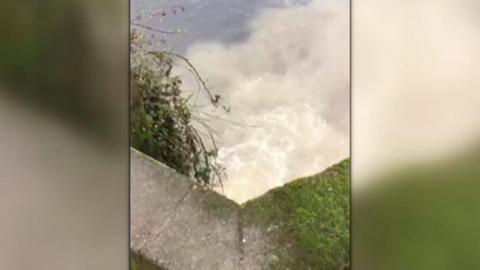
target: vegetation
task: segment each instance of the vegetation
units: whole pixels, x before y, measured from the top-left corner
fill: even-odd
[[[211,94],[203,80],[190,62],[182,56],[168,52],[155,50],[151,41],[134,31],[131,36],[131,71],[133,85],[131,91],[131,145],[137,149],[168,165],[182,174],[193,177],[200,182],[209,186],[220,184],[225,176],[223,168],[215,161],[218,153],[213,132],[206,122],[199,120],[193,116],[192,108],[189,102],[189,97],[184,97],[181,90],[182,81],[180,77],[172,74],[175,58],[188,64],[192,73],[198,81],[201,88],[199,90],[208,96],[212,106],[217,107],[220,96]],[[194,124],[194,119],[197,126],[204,127],[202,132]],[[205,143],[204,138],[208,138],[209,144]]]
[[[350,264],[349,260],[350,248],[349,240],[350,214],[350,159],[341,162],[314,176],[300,179],[284,186],[273,190],[260,198],[247,202],[244,206],[242,217],[245,223],[259,225],[270,231],[272,236],[277,243],[278,250],[275,250],[279,261],[271,265],[271,269],[296,269],[329,270],[348,269]]]
[[[130,270],[168,270],[159,266],[154,262],[144,258],[144,257],[134,252],[130,252]]]

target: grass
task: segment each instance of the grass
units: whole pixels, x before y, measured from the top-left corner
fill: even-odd
[[[242,214],[244,224],[253,224],[261,226],[270,231],[276,228],[271,234],[277,245],[275,252],[279,260],[269,267],[272,269],[325,270],[336,270],[348,268],[349,264],[350,244],[349,234],[350,220],[350,160],[347,159],[331,167],[317,175],[296,180],[282,187],[272,190],[263,196],[248,202],[244,206]]]

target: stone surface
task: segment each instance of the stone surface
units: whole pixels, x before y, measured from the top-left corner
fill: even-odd
[[[346,159],[336,164],[319,174],[295,180],[281,187],[276,188],[259,197],[244,204],[240,205],[209,189],[205,189],[189,178],[178,174],[172,169],[133,149],[131,153],[131,247],[133,262],[132,270],[217,270],[308,269],[344,269],[350,265],[349,250],[349,198],[350,160]]]
[[[131,249],[135,256],[158,265],[159,269],[178,270],[186,270],[190,269],[201,270],[213,270],[262,269],[266,258],[261,251],[267,242],[260,230],[254,227],[244,229],[239,220],[241,206],[214,191],[205,189],[189,178],[178,174],[172,169],[137,151],[132,148],[131,153]]]

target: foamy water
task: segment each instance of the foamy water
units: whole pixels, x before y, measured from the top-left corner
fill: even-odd
[[[314,174],[349,156],[349,6],[347,0],[325,1],[317,0],[307,5],[289,8],[268,9],[250,23],[251,36],[245,42],[227,46],[221,43],[201,43],[190,47],[187,56],[207,80],[212,91],[221,95],[224,104],[231,106],[230,114],[218,110],[200,109],[200,117],[209,119],[219,138],[219,160],[226,168],[228,179],[224,184],[225,195],[239,202],[248,200],[298,177]],[[187,79],[186,88],[195,88],[195,84]],[[195,104],[202,104],[202,99],[196,99]]]

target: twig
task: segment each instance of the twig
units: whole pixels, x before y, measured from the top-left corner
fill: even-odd
[[[169,31],[163,30],[146,25],[138,23],[132,22],[131,24],[135,26],[149,30],[160,33],[165,34],[177,34],[180,32],[174,31]]]
[[[174,53],[170,52],[166,52],[167,55],[173,56],[182,60],[188,65],[206,92],[212,103],[216,105],[216,100],[210,91],[206,84],[206,83],[200,75],[197,70],[191,62],[185,57],[181,55]]]

